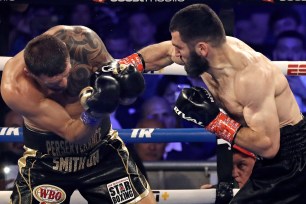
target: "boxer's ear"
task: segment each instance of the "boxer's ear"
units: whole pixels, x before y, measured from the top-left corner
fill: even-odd
[[[204,42],[198,42],[195,47],[195,50],[198,55],[205,57],[208,55],[208,50],[209,48],[208,43]]]
[[[30,73],[27,67],[24,67],[24,72],[27,73],[25,74],[29,76],[30,74]]]

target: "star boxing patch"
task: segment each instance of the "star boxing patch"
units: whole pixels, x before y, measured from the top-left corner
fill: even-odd
[[[59,187],[47,184],[42,184],[44,185],[40,185],[34,188],[33,193],[34,196],[36,200],[37,200],[41,203],[39,204],[59,204],[65,201],[66,197],[66,193],[60,188]]]
[[[120,204],[133,199],[135,197],[134,195],[130,181],[127,176],[124,178],[120,179],[108,184],[107,185],[108,191],[111,197],[113,204]]]

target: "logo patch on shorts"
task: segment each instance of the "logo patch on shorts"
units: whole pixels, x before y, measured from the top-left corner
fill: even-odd
[[[59,187],[47,184],[43,184],[34,188],[33,193],[34,197],[42,204],[59,204],[66,200],[66,193],[60,188]]]
[[[130,181],[129,181],[128,177],[127,177],[120,179],[108,184],[107,185],[108,191],[111,197],[113,204],[120,204],[130,200],[134,198],[134,196]]]

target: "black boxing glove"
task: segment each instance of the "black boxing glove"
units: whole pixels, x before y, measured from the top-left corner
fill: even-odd
[[[113,71],[113,75],[115,79],[119,82],[120,86],[120,103],[124,105],[128,105],[132,103],[136,100],[138,96],[142,94],[145,88],[145,81],[142,74],[132,65],[118,64],[118,65]]]
[[[176,102],[174,109],[177,115],[184,119],[195,123],[199,125],[204,127],[209,131],[213,133],[219,137],[231,143],[232,144],[235,136],[237,132],[241,125],[237,122],[232,119],[226,114],[221,111],[215,102],[213,97],[208,90],[198,87],[194,87],[190,88],[184,88],[181,92]]]
[[[117,61],[116,60],[112,61],[105,65],[100,68],[92,75],[91,80],[92,81],[97,77],[103,75],[107,75],[112,74],[110,75],[117,79],[120,85],[121,92],[120,99],[120,104],[127,105],[131,104],[136,101],[138,96],[143,93],[145,86],[145,81],[141,73],[145,71],[145,64],[141,54],[137,53],[133,54]]]
[[[94,87],[87,87],[82,90],[80,94],[80,101],[85,110],[82,114],[81,118],[84,124],[94,126],[99,124],[102,115],[112,113],[117,107],[119,103],[120,93],[120,86],[117,80],[110,76],[100,75],[95,81]]]
[[[231,144],[233,144],[236,134],[241,126],[240,124],[232,119],[226,114],[220,110],[215,101],[213,97],[209,91],[203,88],[197,87],[193,87],[189,88],[183,88],[176,102],[174,109],[175,113],[183,119],[190,121],[199,125],[205,127],[205,129],[213,133],[218,137],[227,141]],[[232,147],[243,153],[254,158],[255,158],[255,154],[235,144]]]

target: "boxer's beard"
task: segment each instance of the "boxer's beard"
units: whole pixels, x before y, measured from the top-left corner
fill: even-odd
[[[198,55],[197,54],[195,51],[191,51],[189,56],[189,60],[187,62],[186,60],[185,67],[184,65],[185,70],[189,76],[193,77],[197,77],[201,75],[202,73],[206,72],[209,68],[209,63],[207,59]]]

